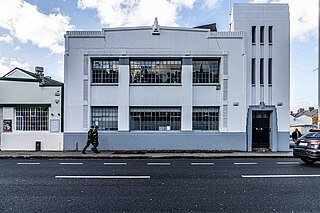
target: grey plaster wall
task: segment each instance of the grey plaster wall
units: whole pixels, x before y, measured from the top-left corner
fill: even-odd
[[[99,132],[99,149],[102,150],[233,150],[246,151],[246,133],[244,132],[225,133],[215,132],[202,133],[192,132],[185,133],[177,132],[141,132],[137,133],[133,132],[107,132],[109,133]],[[81,150],[85,145],[87,138],[86,133],[64,133],[64,150]]]
[[[278,132],[278,151],[290,151],[289,147],[289,143],[290,133],[288,132]]]

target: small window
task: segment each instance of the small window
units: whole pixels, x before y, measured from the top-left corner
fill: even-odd
[[[255,85],[256,81],[255,83],[256,73],[256,59],[254,58],[252,58],[251,69],[251,81],[252,85]]]
[[[263,85],[264,83],[264,60],[262,57],[260,60],[260,85]]]
[[[252,44],[255,44],[256,42],[256,26],[252,26]]]
[[[272,85],[272,58],[269,58],[268,61],[268,84],[271,85]]]
[[[264,26],[260,26],[260,44],[264,44]]]
[[[273,40],[273,26],[269,26],[268,34],[269,44],[272,44]]]

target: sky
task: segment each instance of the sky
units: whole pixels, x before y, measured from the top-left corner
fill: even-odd
[[[0,77],[16,67],[32,71],[36,65],[44,67],[46,76],[50,76],[54,79],[63,82],[63,71],[64,35],[66,30],[101,30],[101,28],[126,26],[151,26],[156,16],[160,26],[171,26],[192,27],[216,22],[218,31],[227,31],[230,18],[230,9],[233,3],[288,3],[290,12],[291,44],[290,50],[291,54],[290,100],[291,110],[296,111],[299,107],[307,108],[311,106],[318,108],[318,88],[317,84],[318,74],[318,0],[1,0],[0,11]]]

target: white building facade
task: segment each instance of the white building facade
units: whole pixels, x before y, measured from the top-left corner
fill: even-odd
[[[15,151],[20,150],[27,151],[38,151],[42,150],[49,151],[62,151],[63,145],[63,83],[51,79],[43,76],[43,68],[38,66],[38,72],[35,73],[18,68],[14,69],[0,79],[0,137],[0,148],[3,152],[4,150]]]
[[[217,32],[212,25],[189,28],[159,26],[156,19],[153,26],[143,27],[107,28],[100,31],[68,31],[65,36],[65,61],[64,150],[81,149],[86,142],[88,128],[92,125],[99,125],[100,150],[230,150],[251,151],[257,148],[267,148],[273,151],[288,151],[289,125],[289,99],[290,59],[289,10],[287,4],[234,4],[229,32]]]

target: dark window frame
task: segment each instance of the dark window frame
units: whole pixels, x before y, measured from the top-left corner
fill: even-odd
[[[206,59],[199,58],[195,58],[192,60],[193,70],[193,83],[210,84],[219,84],[220,82],[220,63],[221,59],[219,58],[204,58]]]
[[[272,66],[273,66],[272,63],[273,65],[272,58],[269,58],[268,61],[268,85],[272,85],[272,69],[273,71]]]
[[[264,58],[260,58],[260,85],[264,85]]]
[[[130,131],[181,131],[181,107],[130,107]],[[169,125],[171,129],[166,129]]]
[[[117,131],[118,129],[118,107],[114,106],[110,107],[103,107],[99,106],[97,107],[91,107],[91,123],[92,125],[96,125],[96,122],[98,122],[99,130],[102,131]]]
[[[265,27],[264,26],[260,26],[260,44],[264,44],[265,40],[264,31],[265,31]]]
[[[252,26],[252,27],[251,31],[252,30],[251,34],[252,40],[252,44],[256,44],[256,26]]]
[[[193,107],[192,116],[192,128],[193,130],[210,131],[218,131],[219,129],[219,107]]]
[[[91,81],[92,83],[105,84],[111,84],[118,83],[119,81],[119,59],[109,58],[92,58],[91,61],[91,74],[92,72]]]
[[[181,84],[182,62],[182,58],[173,58],[169,59],[165,58],[156,59],[150,58],[134,58],[130,60],[129,64],[130,74],[130,84],[153,84],[151,85],[158,84]]]
[[[268,43],[271,44],[273,43],[273,26],[269,26],[268,29]]]
[[[252,58],[251,63],[251,84],[254,85],[256,84],[256,58]]]

